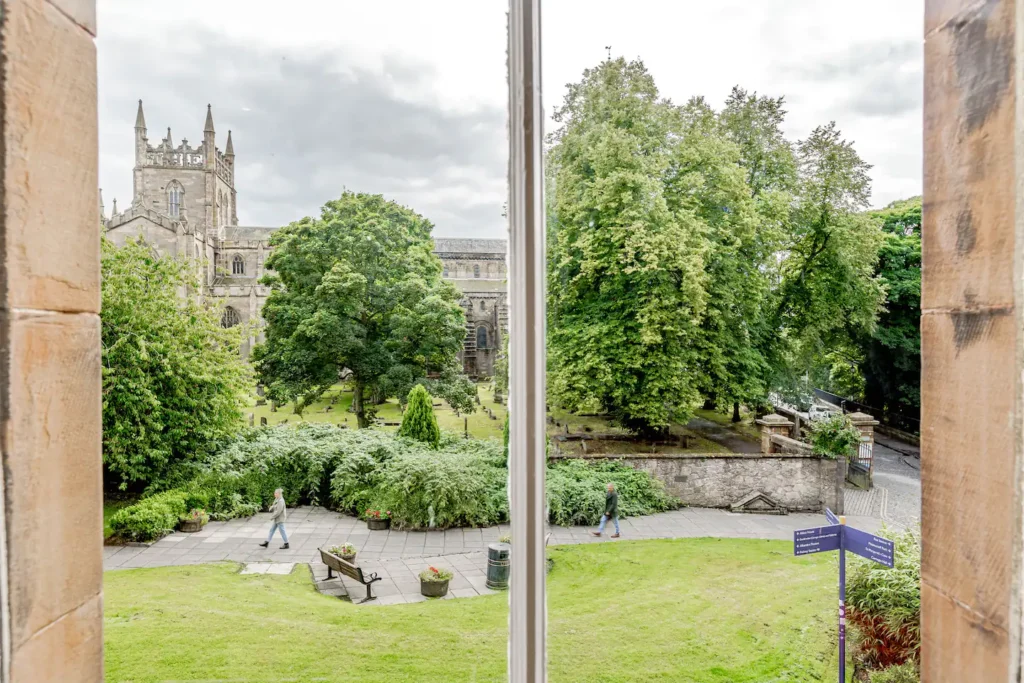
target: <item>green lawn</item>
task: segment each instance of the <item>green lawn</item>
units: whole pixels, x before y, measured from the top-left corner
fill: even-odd
[[[835,680],[835,562],[824,555],[793,558],[791,542],[690,539],[555,547],[549,550],[557,563],[549,578],[549,668],[551,681],[678,681],[694,683],[793,683]],[[299,566],[291,576],[240,575],[233,564],[118,571],[105,573],[105,623],[107,681],[356,681],[505,681],[507,595],[381,607],[361,607],[315,593],[307,567]]]
[[[273,413],[269,404],[249,407],[245,414],[254,413],[254,423],[259,426],[261,417],[266,417],[271,426],[286,421],[290,424],[305,422],[331,423],[356,428],[356,417],[348,411],[352,401],[352,391],[343,383],[330,388],[320,399],[305,409],[302,416],[295,415],[291,405],[281,406]],[[490,383],[479,383],[478,392],[481,403],[473,414],[457,416],[443,399],[435,398],[435,414],[442,429],[463,433],[467,429],[472,438],[501,438],[506,411],[505,406],[494,402]],[[559,425],[548,425],[549,435],[564,433],[565,424],[575,434],[584,433],[587,429],[595,433],[623,433],[622,429],[614,426],[608,418],[599,416],[578,416],[554,407],[550,415]],[[673,425],[672,433],[688,435],[689,439],[686,451],[704,453],[728,451],[725,447],[704,438],[695,432],[679,425]],[[651,446],[622,442],[611,442],[595,447],[592,443],[589,452],[611,452],[615,453],[650,452]],[[401,412],[397,399],[391,399],[377,407],[377,416],[383,423],[401,423]],[[579,442],[569,442],[560,447],[565,452],[581,452]],[[715,419],[726,426],[732,426],[726,415],[720,415]],[[668,450],[676,453],[680,448],[674,446],[652,449],[659,451]],[[324,410],[336,396],[337,402],[328,413]],[[379,429],[395,431],[396,426],[378,426]],[[485,409],[489,409],[496,416],[492,420]],[[740,425],[740,432],[749,425]],[[712,418],[701,411],[702,416]],[[761,438],[755,433],[755,441]]]
[[[286,419],[290,425],[302,421],[346,425],[350,428],[356,428],[356,416],[348,411],[352,401],[352,392],[347,386],[340,384],[332,387],[317,401],[305,409],[301,417],[295,414],[291,406],[280,406],[276,412],[272,412],[269,404],[249,407],[246,411],[246,420],[250,412],[254,414],[254,422],[258,427],[261,417],[266,417],[270,425],[280,424]],[[434,402],[443,404],[434,409],[439,425],[443,429],[462,433],[465,429],[467,419],[469,435],[474,438],[501,438],[505,415],[505,407],[493,401],[493,392],[488,384],[478,384],[478,392],[481,402],[473,414],[457,416],[447,403],[437,397]],[[397,399],[391,399],[384,404],[376,406],[378,418],[383,422],[401,422],[401,411]],[[336,396],[338,400],[329,413],[323,411]],[[484,408],[490,408],[497,419],[491,419]],[[397,427],[379,426],[382,430],[396,431]]]

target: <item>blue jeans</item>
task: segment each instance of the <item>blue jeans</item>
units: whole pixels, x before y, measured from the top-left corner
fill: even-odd
[[[601,534],[604,530],[609,517],[607,514],[603,514],[601,519],[598,531]],[[616,534],[620,534],[618,515],[616,514],[612,519],[615,529]]]
[[[288,542],[288,538],[285,530],[285,526],[283,522],[274,522],[271,527],[270,532],[267,539],[268,544],[273,538],[275,531],[280,530],[280,534],[285,544],[289,543]]]

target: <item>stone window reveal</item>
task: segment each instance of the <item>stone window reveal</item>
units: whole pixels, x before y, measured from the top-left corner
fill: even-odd
[[[488,349],[488,338],[487,329],[481,326],[477,328],[477,349]]]
[[[240,316],[236,309],[230,306],[225,308],[221,323],[223,328],[230,328],[240,324]]]
[[[168,212],[170,216],[176,218],[180,216],[180,210],[184,193],[182,186],[176,181],[172,181],[168,189]]]

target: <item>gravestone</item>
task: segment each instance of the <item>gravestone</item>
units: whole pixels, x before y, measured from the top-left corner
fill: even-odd
[[[266,405],[267,402],[265,398],[261,398],[257,399],[256,404],[257,406],[261,406]]]
[[[261,416],[260,421],[260,425],[263,426],[267,426],[268,422],[267,418],[265,416]]]
[[[254,426],[255,418],[254,414],[250,412],[249,417],[249,426],[252,427]]]
[[[256,392],[259,397],[264,397],[265,395],[265,389],[263,385],[262,384],[258,384],[256,388]]]
[[[270,404],[271,408],[271,412],[277,412],[277,406],[276,401],[271,400]]]
[[[281,424],[285,424],[288,423],[288,419],[287,418],[285,419],[281,422]]]

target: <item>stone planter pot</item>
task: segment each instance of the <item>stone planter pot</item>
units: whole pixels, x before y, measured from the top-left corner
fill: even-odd
[[[447,595],[449,586],[449,580],[439,581],[426,581],[421,579],[421,594],[426,597],[430,597],[439,598]]]
[[[367,526],[369,530],[387,530],[390,526],[390,519],[380,519],[368,518],[367,521]]]
[[[201,520],[186,520],[181,522],[180,527],[180,531],[188,533],[199,532],[205,525]]]

